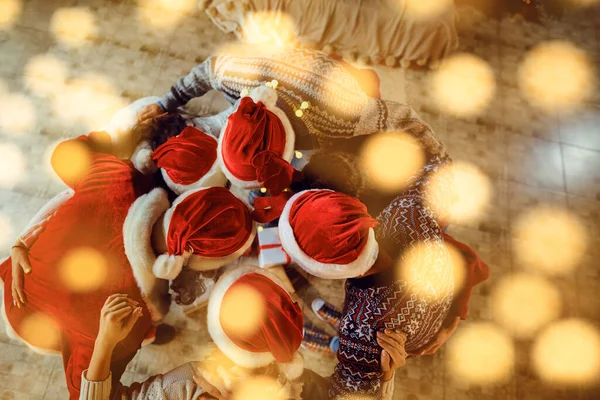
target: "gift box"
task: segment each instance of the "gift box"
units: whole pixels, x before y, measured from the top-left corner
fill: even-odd
[[[291,259],[283,249],[279,237],[279,232],[278,227],[271,227],[269,228],[264,228],[258,232],[259,254],[259,266],[262,268],[269,268],[280,265],[286,265],[290,263]]]

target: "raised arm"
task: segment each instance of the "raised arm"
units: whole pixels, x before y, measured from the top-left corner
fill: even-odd
[[[171,88],[169,92],[162,96],[158,102],[163,111],[175,111],[178,107],[183,106],[189,102],[192,98],[199,97],[214,89],[213,84],[214,80],[212,67],[213,63],[213,57],[209,57],[208,59],[193,68],[189,74],[179,79]]]

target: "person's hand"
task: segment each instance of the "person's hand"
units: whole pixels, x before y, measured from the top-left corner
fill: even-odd
[[[213,397],[206,397],[208,398],[212,398],[220,400],[228,400],[231,394],[228,392],[223,393],[213,385],[208,382],[202,375],[194,365],[194,374],[193,379],[196,384],[201,388],[202,388],[204,392]]]
[[[113,348],[119,342],[126,338],[131,331],[133,327],[142,314],[142,308],[138,306],[138,302],[128,297],[124,294],[114,294],[108,297],[101,311],[99,332],[97,339],[98,343],[109,348]]]
[[[11,288],[13,300],[13,304],[18,307],[24,306],[26,302],[26,298],[23,287],[24,277],[24,273],[29,274],[31,271],[31,267],[28,255],[28,249],[18,240],[11,252],[12,274],[12,283]]]
[[[165,113],[164,111],[158,103],[155,103],[147,106],[138,113],[137,119],[139,124],[142,124],[153,118]]]
[[[405,350],[406,335],[400,331],[394,331],[386,328],[384,332],[377,332],[377,342],[382,348],[381,357],[380,361],[383,374],[384,374],[382,380],[387,381],[391,379],[396,369],[405,365],[406,358],[408,354]]]
[[[450,338],[457,328],[460,321],[460,316],[448,316],[442,326],[442,327],[435,337],[421,350],[410,354],[413,355],[431,355],[435,354],[440,347]]]

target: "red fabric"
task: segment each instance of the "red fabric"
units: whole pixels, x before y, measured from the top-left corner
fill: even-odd
[[[324,191],[308,191],[295,200],[290,210],[289,221],[300,249],[310,257],[321,263],[340,264],[348,264],[354,261],[359,257],[367,242],[369,229],[377,226],[377,221],[368,214],[366,206],[357,199],[340,193],[322,190]]]
[[[253,222],[248,208],[228,190],[223,187],[213,187],[190,194],[175,208],[170,221],[167,238],[168,253],[174,255],[181,255],[189,248],[193,249],[193,254],[210,258],[220,258],[233,254],[245,244],[251,235]]]
[[[254,156],[252,160],[252,164],[256,169],[257,175],[257,179],[273,196],[277,196],[285,189],[289,187],[291,183],[302,178],[302,173],[296,169],[289,163],[282,158],[271,151],[263,151]]]
[[[252,335],[243,337],[224,328],[224,332],[236,346],[251,352],[271,352],[278,363],[286,363],[292,361],[293,356],[300,346],[303,336],[303,316],[300,306],[292,300],[289,294],[282,288],[270,279],[260,274],[252,273],[243,276],[233,283],[224,296],[223,302],[232,289],[244,285],[248,285],[263,295],[265,303],[265,314],[258,328]],[[223,328],[228,325],[221,322]]]
[[[269,223],[279,218],[283,211],[287,202],[292,196],[292,192],[283,192],[277,196],[271,197],[259,197],[254,200],[254,209],[252,212],[252,218],[259,223]]]
[[[489,278],[489,267],[483,262],[472,248],[445,233],[443,234],[445,242],[459,250],[462,255],[465,262],[466,272],[466,278],[462,288],[458,294],[456,294],[451,307],[450,315],[458,316],[462,319],[466,319],[468,312],[468,305],[473,287]]]
[[[257,170],[252,164],[253,158],[259,153],[266,150],[272,151],[277,156],[283,156],[286,142],[286,132],[280,119],[261,102],[255,103],[249,96],[241,99],[238,110],[229,116],[227,127],[223,133],[222,156],[225,167],[237,178],[244,181],[253,181],[257,179]]]
[[[206,175],[216,161],[217,155],[217,142],[215,139],[194,127],[188,126],[179,135],[170,138],[153,152],[152,158],[158,167],[165,170],[170,179],[176,184],[185,185],[189,185],[196,182]]]
[[[73,196],[61,206],[29,251],[32,272],[24,277],[24,288],[27,302],[24,308],[18,308],[13,305],[11,291],[12,276],[10,258],[0,265],[0,276],[4,285],[4,306],[10,326],[23,338],[22,323],[25,318],[33,313],[43,313],[55,320],[60,330],[60,343],[52,349],[62,351],[67,383],[71,399],[78,399],[82,371],[88,367],[97,333],[100,311],[107,297],[114,293],[124,293],[143,304],[143,300],[124,250],[122,233],[124,221],[130,206],[138,196],[148,191],[149,186],[142,176],[126,162],[121,161],[111,155],[92,153],[93,162],[85,176],[76,184]],[[99,289],[86,293],[76,293],[63,283],[58,270],[62,257],[71,250],[82,246],[94,248],[107,257],[108,270],[106,280]],[[111,367],[114,381],[118,382],[128,362],[132,359],[151,326],[150,312],[144,307],[143,315],[127,338],[116,347]]]

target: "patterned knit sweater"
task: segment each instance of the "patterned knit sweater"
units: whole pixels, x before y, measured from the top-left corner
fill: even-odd
[[[403,104],[368,97],[351,70],[342,63],[321,52],[305,49],[291,49],[283,52],[267,55],[263,54],[252,56],[223,55],[211,57],[196,67],[186,76],[178,80],[168,93],[161,97],[160,103],[170,112],[184,105],[193,98],[201,96],[213,89],[221,91],[232,104],[237,100],[244,89],[251,90],[273,80],[278,80],[278,106],[289,116],[296,135],[296,149],[308,149],[318,147],[335,139],[346,139],[385,130],[408,131],[422,141],[431,154],[446,156],[445,147],[436,139],[431,130],[411,108]],[[311,107],[305,110],[299,118],[295,113],[305,100]]]

